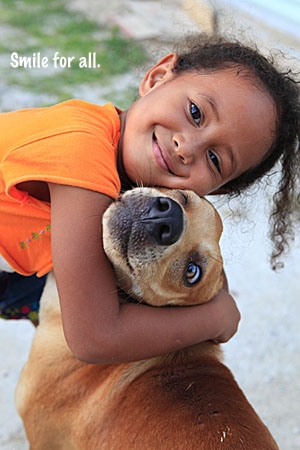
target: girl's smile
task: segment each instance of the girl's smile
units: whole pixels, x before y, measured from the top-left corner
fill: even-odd
[[[173,163],[171,158],[168,154],[168,151],[161,146],[162,145],[158,143],[155,133],[153,133],[153,156],[158,166],[159,166],[164,170],[168,172],[173,175],[177,175],[176,174],[173,169],[172,171]]]

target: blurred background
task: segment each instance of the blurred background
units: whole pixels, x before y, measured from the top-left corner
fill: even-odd
[[[225,32],[247,41],[256,41],[263,52],[275,51],[284,66],[300,71],[300,0],[247,1],[237,0],[154,0],[150,1],[136,0],[66,0],[0,0],[0,111],[48,105],[71,98],[79,98],[101,104],[109,100],[125,110],[137,96],[139,81],[148,67],[162,55],[173,50],[174,42],[179,41],[181,36],[192,31]],[[272,192],[258,186],[243,199],[228,202],[223,199],[212,198],[224,220],[222,247],[229,284],[243,315],[238,334],[224,347],[225,359],[248,398],[273,434],[281,450],[300,450],[300,331],[299,327],[300,307],[300,290],[299,241],[297,237],[285,261],[285,268],[278,273],[272,272],[269,263],[270,244],[268,240],[267,208]],[[14,390],[21,368],[26,360],[34,330],[26,321],[0,321],[0,345],[2,356],[0,363],[0,450],[27,450],[28,446],[20,420],[14,408]]]

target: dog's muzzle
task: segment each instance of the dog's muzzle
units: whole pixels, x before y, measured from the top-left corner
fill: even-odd
[[[127,259],[139,257],[150,261],[154,255],[158,258],[162,253],[164,248],[170,246],[178,241],[184,231],[185,225],[185,215],[184,211],[179,203],[169,197],[159,195],[149,196],[142,195],[140,192],[129,191],[121,197],[119,201],[113,203],[104,214],[104,235],[107,237],[104,240],[104,249],[112,257],[111,253],[114,251],[126,257]],[[151,252],[152,257],[148,256]]]
[[[147,213],[142,216],[141,222],[147,231],[155,240],[158,244],[166,246],[174,244],[182,234],[184,221],[182,208],[180,206],[177,202],[170,198],[161,196],[163,197],[155,197],[151,199]]]

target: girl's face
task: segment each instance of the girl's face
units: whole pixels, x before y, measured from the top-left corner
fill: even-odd
[[[162,60],[147,73],[140,85],[140,97],[128,110],[121,114],[121,132],[120,149],[126,174],[137,185],[152,185],[178,189],[192,190],[201,196],[217,191],[220,187],[252,167],[258,165],[272,144],[276,117],[275,107],[270,97],[266,92],[255,85],[252,79],[238,73],[237,68],[224,69],[213,73],[185,73],[178,75],[172,74],[172,68],[176,58],[176,54],[170,54]]]

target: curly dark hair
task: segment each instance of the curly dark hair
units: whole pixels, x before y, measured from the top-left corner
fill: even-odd
[[[277,113],[277,122],[275,126],[275,134],[273,142],[262,162],[255,167],[248,170],[222,187],[231,195],[238,195],[271,170],[277,162],[279,166],[278,171],[280,175],[276,192],[273,196],[273,204],[270,219],[270,236],[274,246],[271,258],[271,264],[275,270],[279,262],[279,258],[288,248],[289,240],[293,238],[294,212],[295,200],[298,196],[297,189],[297,183],[299,179],[300,157],[299,145],[300,125],[300,106],[299,73],[293,73],[291,69],[283,71],[276,67],[274,56],[266,57],[259,52],[256,45],[245,45],[237,40],[218,35],[209,36],[201,33],[194,35],[190,35],[184,40],[182,49],[177,48],[178,59],[173,71],[176,75],[188,71],[213,72],[227,68],[235,67],[246,70],[272,97]]]

